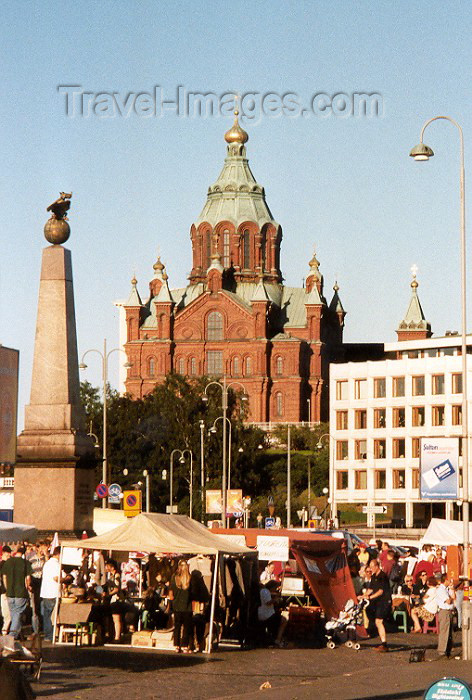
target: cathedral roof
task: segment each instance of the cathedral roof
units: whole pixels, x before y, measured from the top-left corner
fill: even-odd
[[[398,329],[400,331],[410,330],[411,331],[430,331],[431,326],[426,320],[417,292],[418,284],[416,277],[417,268],[414,265],[412,269],[413,278],[411,285],[412,292],[408,308],[404,318],[399,324]]]
[[[139,293],[137,289],[137,281],[134,275],[131,281],[132,287],[130,294],[124,306],[142,306],[142,302]]]
[[[238,124],[236,115],[235,123],[225,137],[228,142],[227,153],[223,168],[216,182],[209,187],[206,202],[195,225],[206,222],[213,226],[222,221],[231,221],[236,227],[245,221],[255,221],[261,228],[264,223],[272,223],[277,226],[267,204],[263,187],[257,183],[251,170],[246,155],[246,149],[244,145],[248,137]]]

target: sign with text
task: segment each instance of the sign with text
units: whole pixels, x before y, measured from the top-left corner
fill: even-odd
[[[257,538],[257,547],[259,559],[265,561],[277,561],[286,562],[289,558],[289,538],[284,536],[258,535]]]
[[[242,491],[241,489],[232,489],[227,491],[227,515],[232,514],[240,514],[244,511]],[[222,514],[222,505],[221,490],[206,490],[206,512],[209,514]]]
[[[421,438],[420,445],[420,471],[421,475],[420,490],[420,498],[428,500],[454,500],[458,499],[459,447],[459,438]]]
[[[469,685],[464,681],[455,677],[445,677],[432,683],[428,688],[423,696],[424,700],[450,700],[453,698],[456,700],[471,700],[471,694]]]

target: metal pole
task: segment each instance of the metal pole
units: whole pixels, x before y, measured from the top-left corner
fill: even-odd
[[[292,425],[288,424],[287,431],[287,528],[290,528],[291,520],[291,426]]]
[[[210,614],[209,633],[207,639],[207,644],[206,653],[210,654],[211,652],[213,637],[213,631],[216,596],[218,575],[219,557],[219,552],[217,552],[215,558],[215,564],[213,580],[212,591]]]
[[[193,454],[191,450],[190,453],[190,498],[189,517],[192,518],[193,512]]]
[[[104,340],[102,364],[103,392],[103,444],[102,467],[102,480],[105,485],[107,482],[107,360],[106,337]],[[107,507],[107,498],[102,498],[102,507],[103,509]]]
[[[226,488],[227,490],[226,481],[226,428],[227,406],[227,397],[226,374],[223,378],[222,395],[223,425],[223,446],[222,469],[222,520],[223,526],[227,526],[227,495]]]
[[[308,518],[312,517],[310,516],[311,512],[310,510],[311,504],[311,465],[310,458],[308,458]]]
[[[205,493],[204,470],[204,429],[205,425],[203,420],[200,420],[200,429],[201,433],[200,448],[201,472],[201,522],[204,523],[205,501]]]
[[[174,449],[171,454],[170,461],[170,470],[169,468],[170,474],[170,498],[169,502],[170,508],[170,514],[174,513],[173,512],[173,458],[175,451]]]
[[[231,457],[232,435],[232,431],[231,420],[227,419],[229,427],[229,441],[228,462],[228,482],[227,484],[228,492],[231,488]]]
[[[150,477],[149,470],[147,470],[146,479],[146,512],[151,512],[150,505]]]

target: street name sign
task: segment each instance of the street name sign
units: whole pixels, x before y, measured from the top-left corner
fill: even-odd
[[[387,506],[385,505],[374,505],[376,506],[366,505],[368,506],[363,506],[362,512],[365,514],[386,514],[387,512]]]

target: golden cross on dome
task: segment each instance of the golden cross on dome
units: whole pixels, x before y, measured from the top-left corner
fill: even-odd
[[[414,278],[416,278],[418,270],[418,266],[415,264],[413,264],[410,270]]]

